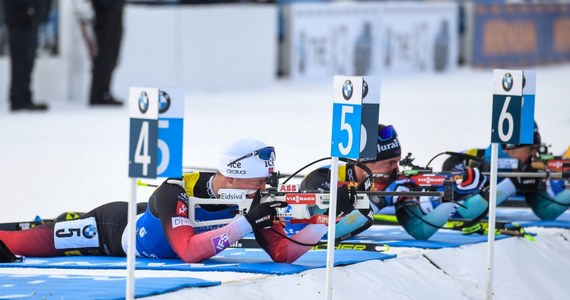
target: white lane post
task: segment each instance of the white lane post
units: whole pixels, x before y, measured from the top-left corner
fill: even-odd
[[[380,97],[379,77],[335,76],[333,84],[333,99],[331,147],[331,156],[332,160],[330,182],[330,191],[326,271],[326,284],[325,291],[326,299],[332,299],[332,289],[334,262],[334,254],[336,230],[338,174],[339,157],[354,159],[376,157],[377,153],[377,132]],[[367,81],[373,84],[368,85]]]
[[[137,201],[137,178],[131,178],[130,193],[130,200],[128,206],[128,229],[127,227],[128,236],[127,268],[126,299],[134,299],[135,293],[135,258],[136,254],[135,250],[136,244],[136,223]]]
[[[129,109],[130,119],[129,150],[129,167],[128,174],[131,179],[130,190],[130,197],[128,207],[128,222],[125,229],[128,233],[127,267],[125,295],[127,299],[134,299],[135,293],[136,233],[137,190],[137,178],[156,178],[157,169],[158,119],[159,108],[158,105],[159,90],[156,88],[132,87],[129,90]]]
[[[338,165],[339,159],[333,155],[332,160],[330,186],[329,215],[328,223],[327,244],[326,274],[326,286],[325,291],[326,299],[331,300],[332,298],[333,290],[332,282],[333,284],[334,258],[335,236],[336,227],[337,203],[336,199],[337,197],[338,175]]]
[[[494,294],[493,287],[493,283],[494,271],[493,267],[494,263],[494,248],[495,234],[496,212],[497,184],[497,173],[498,151],[498,143],[491,143],[491,161],[490,188],[489,193],[490,197],[489,202],[488,227],[488,246],[487,269],[487,280],[486,299],[492,299]]]
[[[493,73],[494,82],[493,93],[491,132],[491,167],[489,208],[488,245],[487,282],[486,299],[493,299],[494,252],[497,187],[498,148],[498,144],[533,144],[534,112],[534,95],[536,76],[535,71],[509,70],[495,69]]]

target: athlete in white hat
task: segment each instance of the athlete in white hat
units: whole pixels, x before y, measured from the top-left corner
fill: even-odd
[[[323,224],[310,224],[294,236],[287,238],[281,224],[275,220],[276,212],[275,208],[287,206],[286,202],[275,202],[259,203],[259,191],[265,189],[267,178],[273,171],[276,156],[274,148],[260,141],[253,139],[240,139],[227,146],[222,153],[218,167],[218,172],[194,172],[186,174],[181,178],[169,178],[156,189],[147,203],[139,203],[138,208],[136,244],[136,252],[138,256],[160,258],[179,258],[186,262],[198,262],[213,256],[254,231],[256,240],[266,251],[274,261],[290,263],[296,260],[311,248],[309,244],[316,244],[327,233],[327,226]],[[113,202],[101,206],[73,220],[62,220],[21,231],[0,231],[0,240],[7,247],[0,247],[0,258],[14,254],[28,256],[60,256],[69,254],[125,256],[127,251],[127,202]],[[189,220],[188,213],[190,209],[195,210],[195,219],[200,220],[231,219],[236,215],[236,206],[215,204],[190,207],[188,196],[203,198],[218,198],[220,189],[246,189],[248,194],[256,197],[247,212],[224,225],[196,227]],[[72,232],[80,232],[75,236]]]

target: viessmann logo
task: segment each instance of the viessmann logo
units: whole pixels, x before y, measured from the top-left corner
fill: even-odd
[[[563,168],[570,168],[570,160],[555,160],[553,161],[549,161],[548,164],[548,169],[555,171],[562,171]]]
[[[315,204],[316,202],[316,198],[315,194],[286,194],[285,197],[285,201],[290,204]]]
[[[445,181],[445,176],[425,176],[419,175],[418,177],[414,178],[418,185],[432,185],[443,184],[444,179]]]

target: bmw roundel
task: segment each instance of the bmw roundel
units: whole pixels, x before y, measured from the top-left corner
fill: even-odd
[[[165,113],[169,109],[171,102],[170,96],[165,92],[163,91],[159,91],[159,113]]]
[[[366,81],[364,80],[363,79],[362,92],[362,97],[363,99],[367,96],[368,92],[368,85]]]
[[[353,94],[353,85],[351,81],[350,80],[346,80],[343,85],[342,93],[345,100],[350,100]]]
[[[513,85],[513,77],[510,73],[506,73],[503,78],[502,82],[502,86],[504,90],[508,92],[509,91],[512,89]]]
[[[96,228],[92,225],[88,225],[83,228],[83,236],[86,238],[90,239],[95,237],[97,233],[97,232]]]
[[[144,91],[142,91],[139,97],[138,101],[138,105],[139,109],[143,114],[147,112],[149,107],[149,98],[146,92]]]

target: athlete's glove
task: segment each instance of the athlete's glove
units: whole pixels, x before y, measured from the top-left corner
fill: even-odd
[[[337,208],[336,212],[338,217],[350,214],[354,210],[354,206],[356,199],[356,189],[353,187],[348,188],[347,185],[343,185],[337,188]],[[328,215],[328,209],[325,214]]]
[[[289,205],[285,202],[281,201],[272,201],[259,204],[251,207],[245,216],[246,219],[250,224],[254,230],[257,230],[271,227],[277,213],[276,210],[277,207],[285,207]],[[260,193],[258,192],[255,197],[254,203],[259,201]]]
[[[414,181],[408,178],[402,178],[404,179],[399,179],[392,182],[384,191],[391,192],[409,192],[411,187],[414,185]],[[385,196],[386,205],[394,205],[399,202],[402,202],[408,199],[413,199],[413,197],[405,196]]]
[[[465,169],[463,173],[462,180],[456,184],[455,192],[459,197],[462,196],[477,193],[483,188],[487,180],[486,176],[476,167],[470,167]]]
[[[564,180],[556,179],[551,179],[546,181],[546,190],[551,197],[554,198],[560,193],[565,190],[565,185]]]
[[[337,188],[337,207],[336,211],[337,213],[337,217],[339,217],[347,215],[354,210],[354,206],[356,199],[356,189],[353,187],[348,188],[347,185],[343,185]],[[329,209],[327,209],[321,214],[329,216]]]

